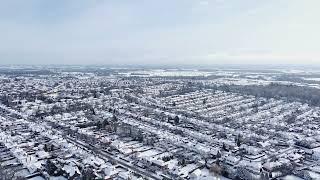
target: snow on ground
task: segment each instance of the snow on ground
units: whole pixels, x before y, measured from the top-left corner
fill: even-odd
[[[318,81],[320,81],[320,78],[302,78],[305,80]]]
[[[173,159],[165,163],[168,167],[168,169],[172,169],[176,167],[177,167],[178,161],[177,159]]]
[[[28,180],[46,180],[44,178],[40,176],[36,176],[36,177],[31,178]]]
[[[159,153],[159,152],[153,149],[143,152],[139,153],[138,157],[142,158],[143,157],[151,157]]]
[[[170,71],[164,70],[152,70],[150,71],[134,71],[123,73],[119,73],[120,75],[131,76],[147,77],[154,76],[168,77],[171,76],[208,76],[214,74],[211,72],[200,71],[194,70],[187,70],[183,71],[175,70],[168,70]]]
[[[59,177],[50,177],[50,179],[48,180],[66,180],[68,179],[62,176],[57,176]]]
[[[185,177],[189,175],[188,174],[194,170],[196,167],[197,169],[197,165],[195,164],[189,164],[180,169],[179,174],[181,177]]]
[[[284,177],[283,176],[282,180],[303,180],[303,179],[293,175],[288,175]]]

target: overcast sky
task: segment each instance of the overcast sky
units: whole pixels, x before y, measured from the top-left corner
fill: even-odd
[[[0,0],[0,64],[16,63],[21,64],[310,64],[315,63],[320,64],[320,0],[315,0]]]

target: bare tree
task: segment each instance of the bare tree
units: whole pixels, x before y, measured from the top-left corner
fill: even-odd
[[[222,169],[220,165],[218,164],[220,163],[216,163],[214,164],[210,167],[209,172],[213,174],[214,175],[216,180],[220,180],[221,172],[222,174]]]

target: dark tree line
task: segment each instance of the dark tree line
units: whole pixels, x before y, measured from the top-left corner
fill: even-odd
[[[290,101],[300,101],[300,102],[309,104],[315,106],[320,106],[320,89],[312,88],[312,87],[289,85],[285,85],[273,83],[269,85],[264,86],[260,85],[232,85],[216,86],[212,87],[217,90],[222,90],[222,91],[238,93],[252,95],[259,97],[271,98],[284,99]]]

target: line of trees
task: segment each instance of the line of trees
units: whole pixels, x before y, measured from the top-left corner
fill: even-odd
[[[259,97],[272,98],[285,99],[289,101],[297,101],[315,106],[320,106],[320,89],[309,87],[304,86],[286,85],[274,83],[265,86],[261,85],[229,85],[217,86],[213,86],[214,89],[229,92],[239,93],[244,94],[253,95]]]

